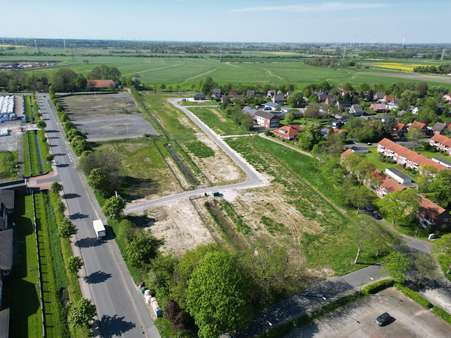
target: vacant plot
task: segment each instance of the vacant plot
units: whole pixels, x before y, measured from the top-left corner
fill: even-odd
[[[120,141],[104,143],[100,144],[95,151],[103,152],[119,159],[120,162],[121,188],[120,194],[127,199],[131,200],[149,197],[154,197],[180,191],[180,187],[176,179],[169,169],[165,161],[160,149],[164,149],[162,145],[148,139],[135,139],[137,140]]]
[[[233,135],[246,134],[250,133],[249,130],[246,130],[233,121],[230,117],[226,116],[220,108],[200,107],[190,107],[189,109],[204,122],[211,128],[220,135]]]
[[[246,202],[246,197],[233,203],[235,207],[250,223],[264,216],[272,219],[272,232],[282,228],[280,224],[291,230],[296,241],[310,268],[330,274],[342,274],[363,267],[358,264],[353,264],[357,249],[361,248],[360,260],[364,265],[377,262],[382,254],[387,253],[390,249],[393,238],[382,230],[377,223],[349,212],[337,206],[339,199],[339,191],[332,181],[322,174],[315,159],[300,154],[295,151],[259,137],[229,139],[228,143],[241,154],[261,172],[265,173],[274,178],[273,182],[275,188],[272,194],[272,199],[278,199],[288,204],[296,211],[291,213],[295,215],[299,213],[295,228],[290,221],[294,215],[286,214],[278,214],[277,205],[269,200]],[[262,222],[261,228],[268,227],[268,220]]]
[[[332,313],[309,324],[303,327],[294,330],[285,338],[310,337],[322,337],[326,338],[335,337],[351,338],[394,337],[421,337],[442,338],[449,337],[450,327],[446,322],[440,319],[428,310],[426,310],[419,305],[403,295],[395,289],[391,288],[372,296],[366,297],[337,310]],[[383,327],[379,327],[375,321],[378,316],[387,311],[391,316],[395,318],[395,322]]]
[[[128,93],[119,93],[117,94],[91,95],[77,95],[64,97],[62,100],[69,117],[74,123],[79,130],[87,135],[89,141],[93,142],[123,139],[138,138],[147,135],[157,135],[155,129],[139,114],[132,98]]]

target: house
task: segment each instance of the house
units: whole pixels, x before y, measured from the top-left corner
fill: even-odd
[[[280,104],[284,102],[286,98],[285,94],[280,91],[278,91],[272,98],[272,102],[275,104]]]
[[[432,130],[434,134],[440,134],[446,130],[448,124],[440,122],[436,122],[432,127]]]
[[[279,111],[281,107],[280,104],[272,102],[268,102],[263,105],[263,110],[268,111]]]
[[[330,106],[334,105],[335,103],[336,105],[337,99],[335,96],[331,95],[327,95],[324,101],[324,103]]]
[[[395,192],[401,191],[407,188],[393,179],[382,174],[382,180],[378,186],[376,187],[375,192],[378,197],[382,198],[388,194]]]
[[[435,148],[448,154],[449,155],[451,155],[451,139],[444,135],[439,134],[435,134],[430,140],[430,145]]]
[[[343,101],[337,101],[335,105],[339,111],[344,111],[351,108],[352,104],[351,102]]]
[[[422,130],[425,134],[427,130],[427,124],[419,121],[415,121],[411,123],[409,127],[409,131],[412,128]]]
[[[378,101],[383,99],[384,98],[386,94],[383,92],[379,91],[375,93],[374,92],[373,99],[374,101]]]
[[[88,90],[95,90],[110,89],[114,89],[116,86],[116,82],[112,80],[88,80],[87,82],[87,86]]]
[[[409,176],[394,168],[386,168],[384,172],[385,174],[400,184],[407,185],[408,185],[412,183],[412,180]]]
[[[443,96],[443,100],[448,103],[451,104],[451,93],[449,93]]]
[[[249,106],[245,106],[244,108],[243,106],[242,112],[252,117],[253,118],[258,110],[256,108]]]
[[[255,118],[256,124],[260,127],[268,129],[272,128],[276,128],[279,127],[280,123],[280,115],[274,114],[268,111],[262,110],[264,111],[259,110],[261,111],[257,111],[254,118]]]
[[[287,140],[292,140],[296,139],[298,135],[303,129],[303,127],[298,125],[288,125],[275,129],[273,132],[274,135],[280,138]]]
[[[327,98],[329,96],[327,92],[321,91],[317,93],[318,102],[324,102]]]
[[[420,194],[419,205],[418,218],[422,226],[429,229],[434,230],[448,230],[451,226],[451,215],[449,209],[448,211],[443,208],[427,198],[421,195]]]
[[[267,97],[272,99],[273,97],[276,93],[276,91],[274,90],[268,90],[267,93]]]
[[[375,112],[377,113],[381,112],[385,112],[387,111],[387,107],[386,104],[382,103],[374,103],[370,105],[370,109]]]
[[[446,160],[438,158],[432,158],[432,162],[433,161],[442,165],[449,169],[451,169],[451,161]]]
[[[220,101],[222,96],[222,94],[221,89],[217,88],[213,88],[215,89],[212,89],[211,94],[212,99],[217,100],[215,101]]]
[[[352,154],[354,153],[354,150],[351,148],[349,148],[343,152],[340,156],[341,161],[345,160],[347,158]]]
[[[397,122],[394,127],[394,134],[399,137],[402,138],[407,133],[408,129],[406,124],[399,122]]]
[[[382,102],[387,103],[394,103],[396,99],[394,96],[390,95],[384,95],[383,100],[382,98]]]
[[[365,112],[360,105],[356,104],[352,104],[349,110],[349,114],[356,116],[360,116],[365,114]]]
[[[206,96],[202,93],[198,93],[194,95],[193,99],[196,101],[201,101],[206,100]]]
[[[389,158],[400,165],[415,170],[421,170],[421,167],[431,167],[439,171],[446,170],[446,167],[427,158],[388,139],[385,138],[379,142],[377,147],[377,151],[384,156]]]
[[[396,110],[400,107],[398,105],[395,101],[391,101],[387,103],[387,106],[388,110]]]

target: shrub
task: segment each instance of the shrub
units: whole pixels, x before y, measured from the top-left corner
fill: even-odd
[[[385,289],[394,285],[394,281],[391,279],[384,279],[368,285],[367,285],[362,288],[362,293],[366,295],[373,294],[377,293]]]
[[[398,290],[399,290],[405,295],[423,307],[427,309],[432,308],[433,306],[427,299],[422,296],[417,292],[397,282],[396,286]]]

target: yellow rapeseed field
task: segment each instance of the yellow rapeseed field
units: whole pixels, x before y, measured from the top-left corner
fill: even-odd
[[[429,64],[418,64],[406,63],[386,62],[379,62],[373,64],[375,67],[387,69],[403,71],[404,72],[413,72],[413,69],[418,66],[426,66]]]

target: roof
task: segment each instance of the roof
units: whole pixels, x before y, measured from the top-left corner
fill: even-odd
[[[439,134],[435,134],[432,138],[433,141],[439,143],[440,143],[448,147],[451,147],[451,139],[444,135]]]
[[[111,88],[115,87],[116,84],[115,81],[111,80],[88,80],[87,83],[88,87],[93,88],[99,88],[97,89],[106,88]]]
[[[388,102],[392,102],[395,101],[396,97],[395,99],[395,96],[391,95],[385,95],[384,97],[384,101]]]
[[[395,129],[399,131],[404,129],[406,126],[404,123],[398,122],[397,122],[395,126]]]
[[[255,116],[263,117],[262,118],[271,120],[275,118],[280,119],[280,116],[274,114],[268,111],[258,110],[255,114]]]
[[[400,184],[391,178],[385,176],[385,177],[380,185],[384,188],[390,193],[404,190],[406,187]]]
[[[0,190],[0,204],[3,204],[6,208],[10,210],[14,209],[14,198],[15,194],[13,190]]]
[[[13,229],[7,229],[9,230],[0,231],[0,270],[4,270],[7,271],[11,270],[13,262]]]
[[[386,138],[385,138],[378,143],[378,144],[404,157],[410,161],[414,162],[421,166],[430,166],[440,171],[446,169],[446,167],[440,164],[435,162],[430,159],[423,156],[392,141]]]
[[[283,136],[287,136],[290,138],[295,138],[303,128],[301,127],[303,126],[295,125],[287,125],[274,130],[273,133],[279,135]]]
[[[373,110],[386,110],[387,108],[385,104],[381,103],[374,103],[370,105],[370,108]]]
[[[411,124],[410,128],[425,129],[427,125],[428,124],[419,121],[415,121]]]
[[[0,338],[8,338],[9,336],[9,328],[10,314],[10,310],[8,309],[4,309],[0,311]]]
[[[439,131],[440,132],[446,128],[446,123],[438,122],[437,122],[433,125],[432,129],[435,131]]]
[[[384,170],[392,172],[394,174],[399,177],[403,178],[405,180],[411,180],[411,178],[407,175],[400,171],[395,168],[387,168]]]
[[[434,219],[444,213],[446,210],[427,198],[421,195],[420,196],[419,203],[420,213],[429,218]]]
[[[354,153],[354,150],[350,148],[348,148],[348,149],[344,151],[341,155],[341,158],[344,159],[350,156],[350,155]]]

